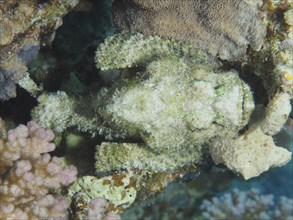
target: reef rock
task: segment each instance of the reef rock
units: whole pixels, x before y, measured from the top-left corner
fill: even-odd
[[[209,150],[211,155],[213,159],[217,164],[222,163],[226,165],[230,169],[239,173],[246,179],[258,176],[262,173],[266,171],[271,167],[280,167],[288,163],[291,159],[291,153],[284,148],[275,145],[272,137],[264,134],[261,129],[258,127],[249,130],[244,134],[240,136],[235,140],[217,140],[214,144],[210,146]]]
[[[28,0],[22,1],[10,0],[0,4],[0,100],[6,100],[15,96],[15,85],[27,70],[26,65],[35,58],[38,53],[40,46],[49,44],[54,38],[54,32],[62,23],[62,17],[79,2],[76,0],[64,0],[48,1]]]
[[[186,0],[183,5],[182,1],[170,0],[159,1],[155,0],[130,0],[120,1],[114,1],[113,10],[114,23],[118,29],[141,32],[145,34],[156,35],[175,39],[193,44],[197,48],[201,49],[209,53],[212,57],[217,57],[223,60],[233,61],[243,59],[249,44],[256,51],[260,50],[266,34],[266,30],[258,14],[257,5],[258,1],[236,0],[225,1],[211,0]]]

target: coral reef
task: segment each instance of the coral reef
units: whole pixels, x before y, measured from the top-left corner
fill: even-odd
[[[213,57],[218,57],[222,60],[234,61],[243,59],[249,43],[254,50],[260,50],[266,34],[266,29],[257,13],[257,1],[251,1],[233,0],[224,2],[216,0],[188,0],[183,3],[175,0],[158,1],[154,0],[133,0],[119,1],[114,1],[113,10],[114,23],[118,29],[128,30],[132,32],[136,31],[150,35],[158,35],[162,37],[168,37],[190,43],[197,48],[199,48],[208,53]]]
[[[171,172],[164,172],[154,173],[135,169],[128,171],[116,171],[111,173],[111,175],[102,176],[84,176],[78,179],[68,190],[68,195],[73,206],[71,215],[73,218],[84,219],[88,212],[91,201],[97,199],[103,199],[107,201],[107,205],[105,205],[105,210],[109,213],[121,213],[123,212],[134,204],[137,204],[150,198],[162,192],[162,190],[166,188],[168,184],[174,181],[178,181],[185,175],[192,173],[196,173],[202,168],[192,165],[192,166],[181,168]]]
[[[282,93],[277,93],[273,98],[268,104],[266,108],[265,118],[262,124],[261,123],[261,128],[264,133],[270,135],[274,135],[276,134],[282,129],[286,122],[291,111],[290,95],[288,93],[284,93],[280,92]]]
[[[275,219],[279,220],[284,219],[288,220],[293,219],[293,200],[285,197],[281,197],[277,203],[274,200],[274,195],[263,195],[259,193],[257,189],[252,189],[246,192],[241,192],[237,189],[234,189],[231,193],[227,193],[219,197],[215,197],[210,200],[204,200],[199,208],[202,210],[202,217],[205,219],[233,219],[237,220],[248,219],[256,220],[263,219]]]
[[[11,98],[16,96],[16,87],[15,83],[23,77],[27,70],[26,64],[31,61],[35,58],[39,50],[39,42],[32,38],[25,38],[21,44],[14,47],[14,52],[10,47],[5,48],[5,46],[0,46],[1,50],[0,57],[0,100],[7,100]]]
[[[88,206],[89,206],[86,217],[84,218],[87,220],[93,219],[98,220],[120,220],[121,218],[118,214],[111,212],[109,212],[105,213],[105,209],[107,205],[107,201],[101,198],[97,198],[90,201]]]
[[[137,206],[133,206],[129,209],[122,213],[121,217],[126,220],[129,219],[143,220],[160,219],[172,219],[176,220],[185,219],[203,220],[214,219],[220,220],[225,219],[235,219],[244,220],[248,219],[263,220],[274,219],[291,220],[293,215],[292,198],[287,195],[276,195],[274,190],[268,193],[256,188],[256,186],[248,186],[248,188],[239,190],[234,186],[228,186],[231,179],[231,175],[227,173],[213,172],[202,174],[193,181],[185,183],[175,183],[171,184],[157,197],[149,200]],[[272,184],[270,179],[266,179],[264,183],[256,182],[262,184]],[[241,181],[242,185],[246,185],[248,181]],[[288,182],[288,177],[284,177]],[[273,186],[278,188],[278,184]],[[292,173],[289,175],[292,177]],[[278,178],[283,178],[279,176]],[[212,186],[207,185],[212,184]]]
[[[210,144],[209,151],[214,161],[218,164],[223,163],[230,169],[241,173],[244,179],[249,179],[258,176],[265,171],[266,171],[271,167],[279,167],[284,165],[291,160],[291,152],[290,152],[284,148],[275,146],[274,142],[272,137],[264,134],[262,130],[258,127],[249,130],[235,140],[227,139],[229,140],[224,139],[215,141],[211,146]]]
[[[292,60],[293,52],[293,34],[292,19],[289,15],[292,13],[293,3],[289,0],[265,0],[260,13],[267,27],[267,36],[260,52],[259,53],[249,52],[249,66],[256,75],[260,77],[265,88],[269,98],[272,99],[275,94],[281,91],[288,93],[292,98],[293,84],[292,76],[293,64]]]
[[[268,30],[270,34],[266,40],[262,50],[256,55],[252,55],[251,65],[256,74],[261,78],[268,94],[268,101],[265,112],[256,119],[254,117],[254,123],[249,130],[245,132],[243,137],[239,137],[236,141],[232,140],[227,140],[215,141],[216,143],[210,146],[210,152],[213,160],[219,163],[225,163],[231,170],[239,170],[237,167],[241,161],[250,154],[255,156],[255,159],[250,160],[241,172],[246,179],[254,176],[258,176],[261,171],[269,168],[269,166],[280,166],[289,161],[291,155],[283,149],[274,147],[275,145],[270,135],[275,135],[280,131],[286,122],[291,111],[291,106],[290,99],[292,96],[292,72],[293,66],[292,59],[292,19],[289,18],[292,8],[292,2],[288,1],[266,1],[262,10],[267,13],[264,20],[267,22]],[[251,148],[253,142],[258,143],[262,140],[263,145],[258,144]],[[262,158],[257,156],[261,152],[268,156]],[[279,158],[279,162],[269,158],[271,157]],[[241,152],[246,146],[246,155]],[[283,20],[277,15],[282,15]],[[270,163],[264,161],[272,160]],[[259,150],[259,153],[255,152]],[[243,157],[238,156],[243,155]]]
[[[80,178],[68,189],[69,191],[68,195],[74,200],[78,201],[79,200],[83,201],[86,204],[90,203],[92,199],[101,198],[108,200],[108,209],[114,211],[123,210],[130,206],[134,201],[136,197],[137,191],[136,187],[134,174],[130,173],[122,172],[112,176],[106,176],[101,178],[93,176],[84,176]]]
[[[53,131],[42,129],[39,125],[32,121],[26,125],[20,125],[14,129],[6,131],[3,121],[0,118],[0,173],[1,177],[0,182],[0,214],[1,218],[10,219],[61,218],[67,217],[67,209],[70,203],[61,195],[49,193],[53,190],[56,190],[63,186],[69,185],[76,180],[77,171],[74,166],[63,166],[60,158],[56,157],[52,157],[47,153],[55,149],[55,145],[51,142],[54,137]]]
[[[293,95],[293,63],[292,59],[293,53],[293,23],[292,19],[293,7],[293,1],[278,1],[276,2],[272,1],[270,6],[269,15],[270,16],[268,29],[270,30],[271,36],[267,40],[264,46],[264,53],[269,53],[274,64],[274,75],[273,73],[275,83],[281,90],[290,94]],[[283,20],[279,21],[277,14],[279,13],[283,16]]]
[[[122,219],[141,220],[164,219],[171,219],[175,220],[188,219],[195,219],[194,217],[198,210],[195,209],[196,205],[200,200],[201,196],[199,191],[197,191],[195,184],[202,176],[198,176],[193,182],[185,183],[173,183],[168,186],[160,195],[143,203],[136,206],[133,206],[129,209],[125,210],[121,215]],[[160,211],[164,209],[164,212]]]
[[[277,93],[274,97],[268,104],[263,119],[257,119],[261,122],[255,122],[245,133],[234,140],[229,138],[225,138],[221,140],[212,141],[212,143],[209,147],[209,151],[214,161],[218,164],[223,163],[230,169],[241,173],[244,178],[247,179],[258,176],[263,172],[267,170],[271,167],[279,167],[284,165],[291,160],[291,153],[284,148],[276,146],[272,137],[270,136],[277,134],[282,129],[286,122],[291,111],[290,96],[288,93]]]
[[[279,140],[283,132],[292,133],[292,80],[293,0],[231,0],[227,1],[207,0],[164,1],[146,0],[42,0],[0,1],[0,113],[5,122],[0,121],[0,219],[98,219],[102,220],[137,219],[260,219],[292,219],[292,199],[282,198],[276,203],[280,196],[292,196],[292,163],[287,165],[290,169],[275,169],[271,172],[262,173],[273,167],[284,166],[291,158],[292,136]],[[238,186],[245,189],[260,187],[263,193],[273,192],[275,197],[259,193],[253,190],[242,193],[236,190],[221,197],[220,191],[235,187],[236,181]],[[146,203],[132,213],[120,216],[124,212],[142,203]],[[156,199],[159,203],[150,208],[150,203]],[[152,198],[162,193],[167,188],[162,198]],[[113,22],[118,30],[114,35]],[[111,16],[112,1],[113,5],[113,20]]]
[[[108,177],[99,179],[97,177],[89,176],[85,176],[78,179],[69,189],[69,195],[72,202],[74,206],[71,211],[71,216],[75,219],[84,219],[107,220],[118,220],[121,218],[117,213],[117,206],[122,205],[128,206],[134,201],[136,192],[132,191],[131,193],[126,192],[130,190],[124,189],[123,181],[120,187],[117,183]],[[128,196],[133,194],[133,198]]]
[[[35,59],[41,45],[48,45],[54,38],[55,31],[62,23],[62,17],[79,2],[76,0],[58,0],[47,3],[43,3],[36,0],[29,1],[27,0],[21,2],[14,0],[1,3],[0,8],[0,88],[0,100],[6,100],[15,96],[15,85],[27,70],[27,64],[34,59]]]

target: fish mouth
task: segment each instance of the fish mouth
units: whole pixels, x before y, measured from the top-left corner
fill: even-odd
[[[243,94],[242,105],[242,117],[240,127],[242,128],[246,125],[248,124],[250,117],[252,113],[255,108],[254,97],[253,99],[253,94],[250,88],[245,82],[241,80],[241,82],[242,86],[241,86]]]

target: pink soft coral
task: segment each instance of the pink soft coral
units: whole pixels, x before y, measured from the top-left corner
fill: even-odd
[[[88,220],[121,220],[121,218],[117,213],[111,212],[106,212],[107,205],[107,201],[105,199],[101,198],[98,198],[91,200],[88,205],[87,217],[86,215],[85,219]]]
[[[76,180],[77,170],[74,166],[68,166],[62,167],[61,159],[57,157],[52,157],[47,153],[55,149],[55,145],[51,142],[55,136],[51,130],[42,128],[36,123],[32,121],[26,125],[20,125],[14,129],[12,129],[7,132],[4,128],[2,121],[0,117],[0,207],[0,217],[6,219],[26,219],[57,218],[67,218],[68,201],[63,197],[50,194],[49,190],[60,188],[63,185],[68,185]]]

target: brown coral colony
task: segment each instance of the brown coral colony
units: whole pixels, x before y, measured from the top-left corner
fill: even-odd
[[[249,44],[256,51],[260,50],[265,38],[266,30],[257,13],[256,3],[246,3],[249,1],[233,0],[229,1],[207,0],[185,0],[184,4],[180,1],[174,0],[164,1],[150,0],[146,1],[142,0],[126,0],[124,1],[115,1],[113,5],[113,10],[114,22],[117,29],[122,30],[137,31],[145,34],[156,35],[163,37],[171,38],[190,43],[196,47],[208,52],[211,56],[220,58],[222,60],[235,61],[243,58]]]

